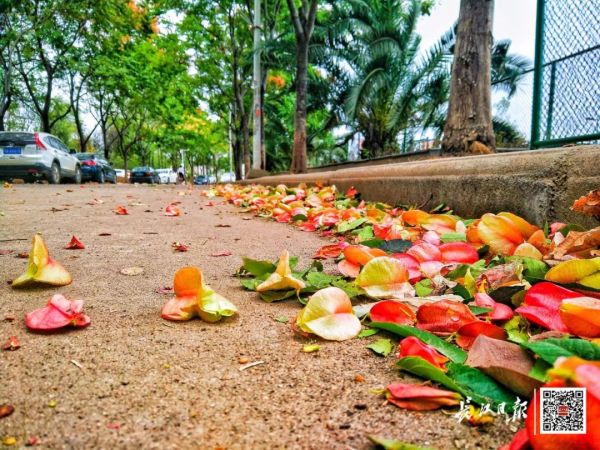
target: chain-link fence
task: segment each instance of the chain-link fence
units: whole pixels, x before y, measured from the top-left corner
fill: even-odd
[[[579,142],[596,142],[600,140],[600,0],[538,0],[537,10],[535,67],[533,85],[533,99],[531,137],[531,148],[555,146]]]

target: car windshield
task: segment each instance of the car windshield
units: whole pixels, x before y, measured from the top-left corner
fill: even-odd
[[[82,161],[87,160],[91,160],[96,159],[96,155],[87,153],[79,153],[75,155],[78,159]]]
[[[132,172],[140,172],[147,171],[151,171],[153,170],[149,167],[142,166],[144,167],[134,167],[136,168],[132,169]]]

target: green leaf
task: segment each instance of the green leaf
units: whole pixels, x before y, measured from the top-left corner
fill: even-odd
[[[332,286],[334,281],[340,278],[339,276],[335,276],[331,275],[321,272],[309,272],[306,276],[306,281],[312,286],[318,289],[321,289]]]
[[[572,223],[568,224],[560,230],[561,234],[566,237],[570,231],[575,231],[580,232],[587,231],[585,230],[587,229],[580,225]]]
[[[400,441],[398,440],[384,438],[380,436],[370,435],[368,437],[375,445],[384,449],[385,450],[434,450],[431,448],[427,447],[422,447]]]
[[[376,329],[366,328],[359,333],[358,337],[361,338],[368,337],[376,334],[380,331]]]
[[[275,317],[273,320],[279,323],[284,323],[284,324],[289,322],[289,318],[286,316],[278,316],[280,317]]]
[[[297,265],[299,261],[299,258],[296,256],[290,256],[289,261],[289,265],[291,270],[293,270]]]
[[[450,233],[445,233],[440,236],[441,241],[445,243],[454,242],[465,242],[467,241],[466,236],[464,233],[454,232]]]
[[[472,264],[461,264],[455,269],[449,272],[446,276],[446,278],[453,280],[464,277],[467,273],[468,270],[476,277],[484,270],[486,265],[485,260],[480,260]]]
[[[484,257],[489,251],[489,245],[486,244],[479,248],[477,251],[480,258]]]
[[[358,238],[360,242],[371,239],[374,237],[373,228],[369,225],[354,231],[353,232]]]
[[[548,265],[542,261],[537,260],[533,258],[528,257],[516,256],[511,256],[505,258],[507,262],[518,262],[522,264],[524,268],[523,274],[524,276],[536,279],[543,280],[546,273],[549,269]]]
[[[458,284],[453,288],[452,289],[452,293],[457,295],[461,297],[466,301],[470,300],[473,297],[468,289],[464,286],[460,284]]]
[[[433,291],[432,285],[432,281],[429,279],[423,279],[416,283],[415,284],[414,286],[416,294],[419,297],[426,297],[430,295]]]
[[[537,359],[534,364],[534,365],[528,374],[528,376],[544,383],[547,381],[547,372],[552,366],[543,360],[541,359]]]
[[[350,298],[354,298],[365,294],[364,290],[352,282],[345,280],[341,277],[333,281],[333,286],[337,287],[345,291]]]
[[[411,241],[404,240],[400,239],[392,239],[394,240],[384,241],[383,243],[379,248],[387,252],[392,253],[403,253],[407,251],[413,245]]]
[[[308,217],[302,214],[298,214],[292,217],[292,221],[307,221],[308,219]]]
[[[434,381],[455,391],[461,393],[462,388],[449,377],[441,370],[422,358],[415,356],[410,356],[399,359],[395,365],[401,369],[428,380]]]
[[[431,333],[411,326],[397,324],[385,322],[372,322],[369,327],[381,329],[388,331],[403,337],[411,336],[415,336],[425,343],[431,346],[447,357],[452,361],[461,363],[465,361],[467,357],[467,353],[456,346],[445,341]]]
[[[548,363],[553,365],[557,358],[562,356],[566,357],[577,356],[586,360],[595,361],[600,360],[600,346],[586,340],[580,339],[563,338],[563,339],[552,338],[534,342],[522,343],[521,345],[537,354],[542,359]]]
[[[489,403],[494,406],[505,403],[507,412],[511,410],[517,397],[515,395],[479,370],[469,366],[450,362],[447,366],[448,368],[448,376],[461,387],[459,392],[466,396],[471,397],[473,401],[481,405]]]
[[[361,242],[361,244],[367,246],[371,248],[379,248],[386,242],[382,239],[375,238],[373,239],[366,240]]]
[[[522,316],[516,315],[504,324],[504,328],[507,333],[509,340],[516,343],[522,344],[528,342],[529,338],[527,331],[528,323]]]
[[[392,343],[390,339],[382,338],[370,344],[365,347],[369,349],[375,353],[381,356],[387,357],[392,351]]]
[[[344,221],[338,224],[337,228],[339,233],[344,233],[353,230],[357,228],[369,220],[366,216],[361,218],[350,221]]]
[[[271,262],[262,260],[256,260],[245,257],[243,257],[243,263],[242,268],[247,272],[257,277],[263,275],[267,275],[273,273],[276,269],[276,265]]]
[[[479,315],[487,313],[493,310],[493,308],[488,308],[470,305],[468,305],[469,308],[474,315]]]
[[[260,293],[260,296],[262,300],[268,303],[279,301],[290,298],[296,295],[296,290],[289,290],[287,291],[268,291]]]
[[[255,291],[257,286],[262,282],[257,278],[253,278],[251,279],[244,279],[240,280],[241,285],[246,289],[248,290]]]

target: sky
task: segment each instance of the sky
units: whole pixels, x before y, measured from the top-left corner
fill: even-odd
[[[525,56],[533,60],[535,41],[535,26],[536,0],[495,0],[493,33],[496,40],[505,39],[512,39],[511,51]],[[450,29],[454,22],[458,19],[460,0],[437,0],[430,16],[421,17],[416,31],[422,36],[422,48],[426,49],[432,46],[446,30]]]

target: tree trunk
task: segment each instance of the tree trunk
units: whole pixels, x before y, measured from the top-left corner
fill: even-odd
[[[456,153],[462,152],[475,153],[491,153],[495,148],[495,140],[492,124],[491,95],[491,59],[493,12],[494,0],[461,0],[459,20],[452,70],[452,76],[447,120],[445,125],[442,146],[443,152]]]
[[[294,122],[294,139],[291,168],[291,173],[305,173],[307,169],[307,146],[306,123],[307,116],[306,107],[306,102],[308,82],[308,41],[304,40],[301,41],[297,40],[296,61],[297,66],[296,75],[296,100]]]

